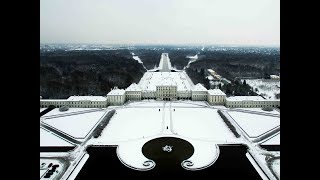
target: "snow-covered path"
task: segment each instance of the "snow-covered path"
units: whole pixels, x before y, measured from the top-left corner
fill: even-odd
[[[140,63],[147,72],[148,70],[145,66],[142,61],[139,57],[140,56],[136,56],[134,53],[130,53],[132,54],[132,58]]]
[[[198,54],[194,55],[196,56],[188,56],[186,57],[190,59],[187,65],[188,66],[186,66],[182,69],[184,70],[190,67],[190,64],[198,60]]]

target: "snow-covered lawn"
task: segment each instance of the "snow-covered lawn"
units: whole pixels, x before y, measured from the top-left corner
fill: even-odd
[[[280,145],[280,132],[279,134],[267,140],[260,144],[263,145]]]
[[[257,137],[272,129],[277,128],[275,127],[280,126],[280,118],[276,117],[260,115],[247,113],[232,111],[228,111],[228,113],[237,123],[248,135],[249,137],[254,138],[252,137]]]
[[[228,108],[222,105],[211,105],[213,106],[209,106],[213,108],[220,109],[227,110]]]
[[[276,110],[269,111],[265,111],[260,108],[236,108],[233,110],[240,109],[240,110],[253,111],[260,112],[274,114],[279,114],[281,113]]]
[[[50,133],[49,131],[45,130],[42,128],[40,128],[40,146],[42,147],[57,146],[70,147],[75,146],[65,140],[62,139],[54,134]]]
[[[141,139],[120,144],[117,149],[117,155],[120,161],[125,165],[130,168],[142,170],[148,170],[153,168],[155,164],[154,161],[152,161],[146,164],[150,164],[147,166],[144,165],[145,162],[151,160],[144,156],[141,149],[146,142],[149,141],[149,138],[145,139]]]
[[[278,177],[280,177],[280,159],[275,159],[277,160],[272,161],[272,163],[271,167],[273,171],[276,175]]]
[[[48,169],[43,169],[42,171],[40,168],[40,178],[45,175],[43,174],[48,171],[46,170]]]
[[[154,162],[150,161],[150,166],[144,166],[143,163],[149,160],[143,154],[141,150],[144,144],[155,137],[151,137],[149,138],[141,139],[133,141],[129,141],[124,143],[120,143],[117,149],[117,154],[120,161],[124,164],[130,168],[142,170],[148,170],[153,168]],[[183,167],[192,170],[198,170],[209,166],[213,164],[217,159],[219,155],[219,149],[216,144],[210,142],[195,140],[191,140],[185,139],[193,145],[194,149],[194,153],[188,160],[192,162],[194,165],[189,167],[185,166]],[[165,138],[167,136],[172,137],[182,138],[175,135],[164,135]]]
[[[215,162],[218,158],[220,153],[219,147],[211,142],[200,141],[196,140],[187,140],[193,145],[195,152],[194,150],[194,154],[188,159],[187,160],[191,161],[193,164],[194,165],[189,167],[185,166],[183,167],[190,170],[198,170],[206,168],[210,166],[215,163]]]
[[[145,101],[130,102],[130,103],[125,106],[128,107],[155,107],[162,108],[164,104],[164,102],[163,101],[147,100],[143,100]]]
[[[190,138],[197,139],[209,140],[220,141],[225,142],[234,141],[235,137],[232,132],[231,132],[223,121],[219,114],[218,114],[216,109],[206,108],[176,108],[175,111],[172,111],[172,119],[174,132],[175,132],[179,135]]]
[[[172,101],[170,102],[162,101],[148,100],[150,101],[145,100],[147,101],[131,102],[125,106],[128,107],[150,107],[163,108],[164,104],[166,104],[167,108],[170,103],[172,107],[191,107],[189,108],[198,107],[207,107],[208,105],[203,101]]]
[[[106,142],[112,142],[127,141],[144,137],[151,136],[158,134],[162,131],[163,127],[163,110],[159,111],[159,108],[125,108],[121,109],[118,109],[112,118],[107,126],[103,131],[101,135],[98,140]]]
[[[47,117],[55,115],[59,115],[73,113],[78,112],[76,113],[80,112],[93,111],[97,110],[101,110],[102,109],[94,108],[69,108],[69,110],[65,111],[59,111],[59,108],[55,108],[44,115],[41,117]]]
[[[175,102],[172,102],[171,105],[173,107],[186,107],[190,108],[197,107],[207,107],[208,105],[203,101],[179,101]]]
[[[279,80],[263,79],[246,79],[246,83],[252,87],[253,87],[254,91],[255,91],[256,87],[258,90],[257,94],[266,94],[265,98],[266,97],[268,99],[276,99],[275,96],[275,92],[276,94],[280,93],[280,88],[276,87],[281,85]]]
[[[92,129],[98,122],[103,116],[107,112],[105,111],[95,111],[97,112],[92,112],[80,114],[65,116],[47,119],[42,120],[44,123],[49,125],[72,136],[76,138],[81,138],[79,139],[85,138]]]

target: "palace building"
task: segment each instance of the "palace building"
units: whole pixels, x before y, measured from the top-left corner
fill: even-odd
[[[226,97],[226,94],[219,89],[211,89],[207,90],[203,85],[199,83],[195,85],[184,71],[177,71],[172,68],[168,53],[163,53],[158,67],[156,71],[147,71],[143,76],[138,84],[134,83],[124,90],[116,87],[109,92],[106,97],[100,96],[72,96],[65,100],[61,99],[40,99],[40,107],[48,107],[51,105],[58,107],[66,106],[71,107],[78,107],[82,108],[91,107],[105,108],[109,105],[122,105],[127,101],[138,101],[146,99],[151,99],[165,101],[190,100],[195,101],[206,101],[210,104],[215,105],[224,105],[229,108],[242,108],[271,107],[280,107],[280,100],[269,100],[265,99],[260,96],[238,96]]]

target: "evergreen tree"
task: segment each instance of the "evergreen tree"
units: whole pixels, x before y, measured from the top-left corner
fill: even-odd
[[[244,80],[243,83],[243,85],[247,85],[246,80]]]
[[[205,72],[203,68],[201,68],[201,72],[200,70],[201,75],[205,76]]]
[[[241,83],[237,78],[234,83],[236,84],[234,85],[240,85]]]

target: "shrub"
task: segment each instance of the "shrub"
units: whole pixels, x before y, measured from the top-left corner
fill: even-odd
[[[111,110],[103,119],[100,123],[96,128],[93,134],[94,139],[95,138],[98,138],[101,134],[104,128],[106,127],[110,120],[113,115],[114,115],[115,111],[116,110]]]
[[[60,113],[61,112],[69,110],[70,109],[66,106],[63,106],[59,108]]]
[[[273,108],[271,107],[263,107],[262,110],[267,111],[273,111]]]
[[[229,118],[225,117],[225,115],[220,111],[222,110],[218,110],[218,113],[221,117],[228,127],[237,138],[241,137],[240,136],[233,125],[231,123],[228,119]]]

